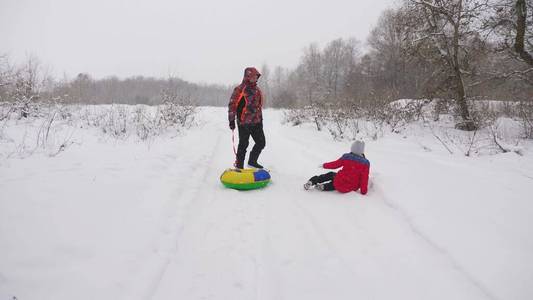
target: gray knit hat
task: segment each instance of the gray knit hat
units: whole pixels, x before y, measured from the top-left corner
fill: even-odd
[[[356,141],[352,143],[351,148],[351,152],[358,155],[362,155],[364,153],[365,143],[362,141]]]

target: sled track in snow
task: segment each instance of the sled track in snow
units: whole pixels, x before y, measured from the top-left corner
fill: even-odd
[[[310,211],[302,205],[296,200],[291,202],[297,207],[299,212],[308,220],[314,230],[316,235],[322,240],[329,250],[329,252],[333,253],[338,261],[353,275],[354,273],[350,263],[346,259],[341,253],[336,246],[327,235],[325,231]]]
[[[488,289],[463,267],[446,249],[436,243],[415,224],[407,212],[403,208],[387,198],[379,187],[374,187],[375,192],[379,195],[379,199],[389,208],[395,212],[406,223],[413,234],[441,255],[446,258],[454,269],[465,277],[465,279],[478,289],[489,299],[494,300],[498,300],[498,298],[491,294]]]
[[[178,199],[181,201],[188,199],[185,204],[179,205],[183,210],[183,214],[178,214],[174,219],[179,221],[173,234],[173,246],[168,252],[167,257],[159,268],[157,273],[148,288],[144,299],[152,299],[155,295],[161,283],[167,272],[168,268],[180,248],[179,242],[188,219],[195,216],[192,212],[196,210],[199,205],[198,196],[201,191],[201,183],[205,182],[208,175],[211,170],[212,162],[220,146],[221,140],[221,135],[218,135],[215,144],[208,156],[200,156],[194,165],[197,166],[202,166],[202,168],[196,168],[191,176],[187,176],[188,180],[183,186],[190,188],[185,190],[183,188],[178,191],[179,195]],[[193,185],[190,183],[194,183],[198,183]]]

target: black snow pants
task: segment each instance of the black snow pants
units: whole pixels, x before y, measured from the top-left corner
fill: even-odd
[[[333,181],[337,173],[332,171],[321,175],[314,176],[309,179],[309,182],[310,180],[314,186],[318,183],[323,183],[324,185],[324,191],[331,191],[335,190],[333,183]]]
[[[247,148],[249,144],[249,138],[250,136],[254,139],[255,144],[252,149],[249,156],[248,162],[257,163],[258,158],[261,152],[265,148],[266,142],[262,123],[258,123],[256,124],[248,124],[238,125],[239,137],[239,141],[236,160],[236,166],[240,166],[242,168],[245,159]]]

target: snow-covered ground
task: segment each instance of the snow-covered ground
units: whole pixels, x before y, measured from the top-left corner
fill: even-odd
[[[76,130],[77,142],[55,157],[37,154],[21,159],[4,157],[0,163],[0,300],[55,299],[438,299],[533,299],[533,154],[526,144],[521,156],[513,152],[468,158],[459,153],[452,155],[430,134],[389,134],[375,141],[368,140],[366,153],[371,162],[371,188],[368,194],[306,191],[301,187],[310,176],[323,172],[316,165],[337,158],[349,149],[350,142],[333,142],[326,132],[317,132],[311,124],[295,127],[280,124],[281,111],[265,111],[266,148],[260,159],[271,171],[273,183],[263,190],[241,192],[224,188],[219,181],[220,173],[234,161],[225,108],[202,108],[197,119],[201,124],[172,138],[159,138],[149,143],[130,140],[103,142],[93,129]]]

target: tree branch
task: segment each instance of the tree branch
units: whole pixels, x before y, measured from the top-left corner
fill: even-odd
[[[531,72],[533,72],[533,68],[528,68],[528,69],[520,71],[513,71],[509,73],[499,74],[494,75],[489,78],[482,80],[478,81],[468,85],[470,87],[478,86],[479,85],[493,80],[502,79],[507,79],[514,76],[523,76]]]

